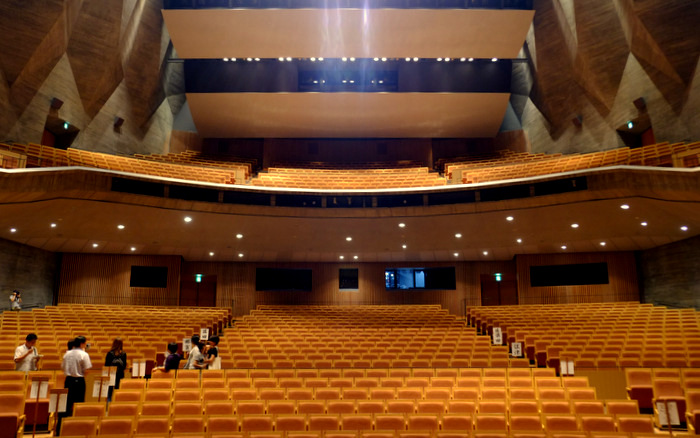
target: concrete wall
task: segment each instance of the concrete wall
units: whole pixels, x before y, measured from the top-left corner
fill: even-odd
[[[655,248],[639,253],[638,261],[642,287],[642,302],[700,309],[700,255],[700,235],[689,239]]]
[[[58,254],[0,239],[0,309],[4,311],[10,308],[9,296],[12,290],[17,289],[22,292],[23,307],[27,308],[34,307],[42,307],[53,304],[53,293],[59,268]]]

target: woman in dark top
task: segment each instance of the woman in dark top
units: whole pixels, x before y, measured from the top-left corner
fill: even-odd
[[[114,390],[115,389],[119,389],[120,385],[120,381],[124,376],[125,371],[127,364],[127,355],[123,350],[123,342],[121,338],[117,337],[114,340],[110,350],[106,355],[105,362],[105,366],[117,366]],[[109,388],[108,400],[111,400],[111,396],[113,391],[112,387]]]
[[[182,356],[178,354],[178,343],[169,343],[167,347],[169,354],[166,358],[164,362],[164,371],[168,371],[172,369],[178,370],[179,364],[182,358]]]

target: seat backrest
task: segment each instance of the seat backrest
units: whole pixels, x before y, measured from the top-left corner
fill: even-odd
[[[65,436],[91,436],[97,434],[97,424],[98,420],[97,417],[68,417],[63,420],[60,427],[60,433]]]

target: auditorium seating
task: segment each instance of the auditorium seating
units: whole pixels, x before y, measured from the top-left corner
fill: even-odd
[[[102,358],[110,348],[114,338],[121,337],[130,360],[136,359],[155,360],[157,353],[163,353],[168,342],[179,342],[204,328],[210,328],[213,333],[220,333],[230,320],[230,310],[223,308],[199,308],[195,309],[172,307],[139,306],[137,312],[134,306],[61,304],[27,312],[4,312],[0,317],[0,353],[9,357],[13,355],[15,347],[23,342],[26,335],[33,332],[38,335],[37,347],[44,356],[40,362],[41,368],[45,370],[58,370],[68,341],[78,335],[86,336],[90,345],[90,353]],[[14,363],[1,361],[5,369],[14,369]],[[101,361],[95,361],[94,366],[101,367]]]
[[[188,150],[180,153],[156,154],[134,154],[134,158],[178,164],[228,169],[232,169],[236,170],[236,180],[242,182],[248,180],[257,166],[257,160],[253,159],[244,160],[240,158],[232,159],[226,156],[202,154],[201,152]]]
[[[498,151],[499,157],[488,156],[482,159],[471,159],[467,161],[458,158],[453,161],[444,163],[444,173],[450,183],[477,183],[538,176],[607,166],[620,165],[654,166],[659,167],[697,167],[700,150],[700,142],[693,143],[678,143],[674,144],[662,143],[631,149],[626,147],[596,152],[580,154],[531,154],[526,152]]]
[[[500,327],[509,345],[513,342],[522,342],[524,351],[530,360],[540,365],[556,366],[560,360],[574,361],[577,366],[605,368],[630,367],[700,367],[700,352],[693,346],[700,345],[700,316],[695,309],[673,309],[647,304],[617,302],[561,305],[491,306],[470,308],[468,318],[471,326],[484,333],[490,333],[494,327]]]
[[[321,189],[337,190],[348,189],[378,189],[440,186],[446,184],[445,179],[435,172],[430,172],[427,167],[391,167],[388,163],[386,168],[372,168],[358,169],[346,168],[342,169],[334,168],[314,168],[272,167],[260,173],[250,181],[252,185],[267,187]]]

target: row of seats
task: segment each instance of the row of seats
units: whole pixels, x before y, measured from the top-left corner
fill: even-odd
[[[628,165],[674,167],[697,167],[700,153],[700,142],[693,143],[678,143],[674,144],[662,143],[631,149],[626,147],[590,153],[565,155],[557,154],[531,154],[526,152],[516,153],[509,151],[501,151],[498,157],[491,156],[464,161],[460,159],[445,164],[445,174],[451,183],[476,183],[518,178],[523,178],[577,170],[616,165]]]
[[[238,157],[233,158],[225,156],[204,154],[198,151],[187,150],[179,153],[157,154],[134,154],[134,158],[155,161],[167,162],[177,164],[184,164],[196,166],[212,167],[217,168],[234,169],[240,172],[240,179],[237,171],[237,180],[242,181],[247,181],[250,177],[253,171],[257,166],[257,160],[253,159],[242,159]]]
[[[426,167],[419,168],[369,170],[333,170],[327,169],[315,171],[308,169],[300,169],[296,172],[291,169],[269,168],[266,173],[260,173],[249,182],[254,186],[295,188],[329,189],[333,190],[348,189],[379,189],[439,186],[447,184],[445,179],[436,173],[432,172]]]
[[[0,148],[26,155],[26,167],[53,167],[76,166],[88,167],[168,178],[223,184],[236,184],[236,169],[231,169],[153,161],[71,148],[65,150],[33,144],[26,145],[18,144],[11,145],[0,143]],[[245,168],[242,169],[244,175]]]
[[[467,399],[447,400],[302,400],[295,401],[285,400],[227,400],[212,399],[200,401],[182,400],[170,402],[166,401],[112,401],[107,409],[104,403],[96,402],[87,402],[76,404],[73,416],[124,416],[157,415],[171,416],[178,415],[229,415],[330,414],[382,414],[389,413],[412,414],[506,414],[510,415],[531,414],[579,414],[636,415],[640,414],[637,400],[537,400],[517,399],[476,401]]]
[[[321,414],[297,415],[285,415],[203,416],[199,415],[166,417],[160,416],[141,416],[136,419],[129,417],[74,417],[63,420],[61,436],[89,436],[98,434],[98,426],[102,426],[102,435],[114,435],[115,429],[123,433],[151,434],[256,432],[329,431],[427,431],[484,432],[539,433],[544,435],[544,431],[553,432],[592,432],[654,433],[653,419],[649,416],[634,415],[630,416],[556,414],[550,415],[510,415],[487,414],[474,416],[455,414],[434,415],[422,414],[341,414],[337,415]]]

